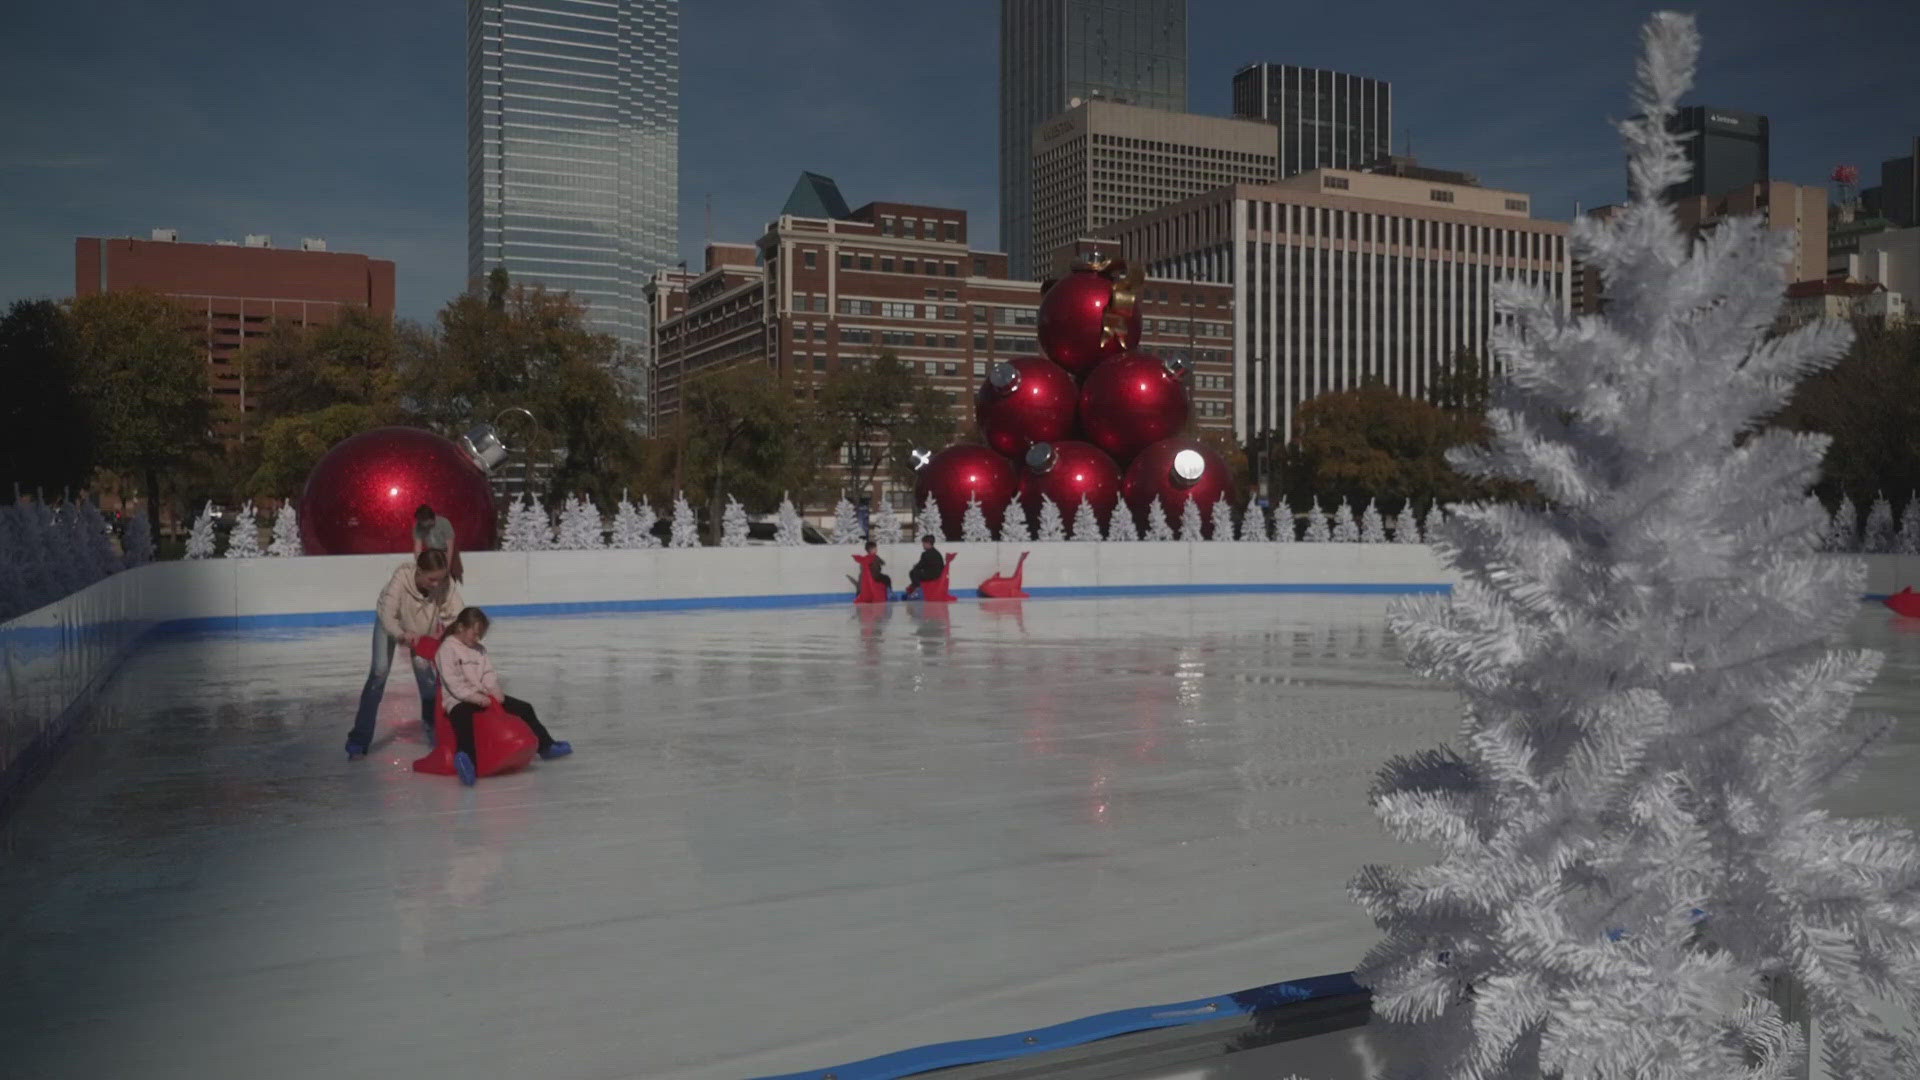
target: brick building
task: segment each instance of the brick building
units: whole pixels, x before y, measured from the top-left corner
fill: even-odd
[[[747,363],[764,364],[800,402],[811,403],[832,371],[887,350],[921,367],[923,377],[952,404],[956,439],[970,433],[973,393],[994,361],[1038,353],[1036,329],[1040,284],[1009,279],[1006,254],[972,248],[965,211],[903,203],[870,203],[839,217],[800,216],[789,211],[770,223],[757,245],[711,244],[702,272],[663,271],[647,286],[656,319],[650,396],[653,431],[672,430],[684,380],[705,370]],[[1203,427],[1229,429],[1231,322],[1226,287],[1149,281],[1143,290],[1144,350],[1184,352],[1195,360],[1196,419]],[[820,206],[824,177],[803,177],[787,210]],[[883,481],[872,493],[876,506],[910,507],[911,491],[889,489]]]
[[[142,289],[178,298],[202,323],[206,338],[210,393],[228,411],[220,425],[222,437],[231,437],[241,414],[254,409],[237,355],[248,339],[266,333],[272,322],[312,325],[329,322],[345,307],[360,307],[390,319],[395,309],[395,268],[392,262],[355,254],[328,252],[322,240],[304,240],[300,250],[274,249],[265,236],[249,236],[245,243],[179,243],[173,230],[155,229],[151,239],[80,237],[75,245],[75,296]]]

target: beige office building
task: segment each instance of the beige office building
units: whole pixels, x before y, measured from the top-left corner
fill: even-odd
[[[1095,100],[1071,108],[1036,128],[1033,139],[1032,250],[1036,273],[1046,255],[1111,225],[1233,183],[1269,183],[1279,177],[1275,127],[1262,121],[1228,119],[1151,109]]]
[[[1232,283],[1234,432],[1240,440],[1289,439],[1298,405],[1318,395],[1355,388],[1372,375],[1409,396],[1427,393],[1436,367],[1463,350],[1483,351],[1495,321],[1490,295],[1495,282],[1513,278],[1547,290],[1566,310],[1570,278],[1564,223],[1533,219],[1530,198],[1522,193],[1342,170],[1314,170],[1272,185],[1237,185],[1204,194],[1102,230],[1131,258],[1144,260],[1149,276]]]

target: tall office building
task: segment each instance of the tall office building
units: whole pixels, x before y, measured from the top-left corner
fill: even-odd
[[[1032,233],[1032,142],[1035,129],[1051,117],[1088,100],[1099,99],[1184,113],[1187,107],[1187,6],[1185,0],[1001,0],[1000,88],[1000,246],[1008,256],[1012,278],[1033,279],[1038,261]]]
[[[1884,160],[1881,165],[1881,184],[1861,192],[1862,208],[1869,214],[1883,218],[1894,226],[1902,228],[1920,226],[1920,136],[1913,136],[1910,153],[1905,157]]]
[[[1391,87],[1387,81],[1327,70],[1276,64],[1258,64],[1241,69],[1232,80],[1232,98],[1235,117],[1267,121],[1277,128],[1280,175],[1287,178],[1315,168],[1363,169],[1390,156],[1392,126]]]
[[[678,0],[470,0],[468,30],[469,207],[469,277],[476,282],[503,266],[513,280],[571,292],[587,305],[590,325],[617,338],[646,361],[649,310],[642,290],[654,271],[678,262]]]
[[[1669,119],[1668,129],[1680,137],[1692,171],[1688,180],[1669,189],[1667,197],[1717,196],[1769,181],[1770,150],[1768,118],[1762,115],[1706,106],[1684,106]]]

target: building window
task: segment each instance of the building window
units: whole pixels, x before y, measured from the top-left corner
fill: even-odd
[[[852,255],[846,252],[839,253],[838,261],[839,269],[845,270],[849,270],[853,267]]]
[[[957,223],[953,222],[946,222],[944,225],[945,239],[949,241],[958,241],[959,237],[959,232]]]
[[[816,354],[812,356],[812,369],[815,371],[824,371],[827,369],[826,356],[823,354]]]
[[[1525,212],[1528,208],[1528,202],[1524,199],[1505,199],[1505,206],[1507,210],[1512,211]]]
[[[925,373],[929,376],[933,376],[938,374],[938,365],[936,361],[929,360],[924,362]]]
[[[938,264],[932,260],[926,260],[924,264],[925,273],[929,276],[939,276],[941,272]]]
[[[805,269],[816,269],[816,252],[812,250],[803,251],[803,264]]]
[[[1328,175],[1323,177],[1323,187],[1330,189],[1347,190],[1350,186],[1348,178]]]
[[[1439,189],[1430,189],[1430,200],[1443,203],[1452,203],[1454,200],[1454,194],[1450,191]]]
[[[909,303],[884,302],[881,306],[881,313],[883,317],[891,318],[912,319],[916,317],[916,305]]]
[[[859,259],[860,266],[858,267],[863,271],[871,271],[873,268],[873,259],[871,255],[862,254]]]
[[[973,374],[977,376],[983,376],[986,374],[987,362],[983,360],[977,360],[973,362]]]
[[[954,262],[946,262],[944,265],[944,272],[947,277],[957,277],[957,264]]]
[[[881,271],[887,273],[892,273],[894,270],[894,260],[890,257],[883,257],[881,260]]]
[[[947,376],[957,376],[959,373],[959,366],[957,362],[947,362],[943,364],[943,374]]]
[[[917,273],[917,261],[913,259],[903,259],[901,266],[901,272],[909,274]]]
[[[934,289],[926,289],[924,292],[925,299],[932,300],[938,298],[938,290]]]
[[[988,339],[986,335],[982,334],[975,334],[973,337],[973,347],[976,351],[983,352],[988,351]]]
[[[883,216],[881,220],[881,233],[886,236],[890,236],[894,235],[895,219],[891,217],[885,217]]]
[[[957,306],[952,306],[944,305],[939,308],[941,319],[956,320],[960,317]]]
[[[955,349],[959,347],[957,335],[943,335],[943,347],[950,349]]]
[[[982,277],[986,276],[986,261],[984,258],[976,257],[972,261],[972,272],[973,276]]]
[[[952,289],[947,289],[944,293],[944,299],[952,301],[953,300],[958,300],[957,291]]]

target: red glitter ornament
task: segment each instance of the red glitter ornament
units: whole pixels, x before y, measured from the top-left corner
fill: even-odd
[[[1180,433],[1189,414],[1189,396],[1183,377],[1187,368],[1184,360],[1133,353],[1099,364],[1087,377],[1080,396],[1080,416],[1085,438],[1123,463],[1153,443]]]
[[[1081,265],[1047,289],[1040,302],[1036,335],[1047,357],[1080,379],[1085,377],[1094,367],[1106,359],[1132,351],[1138,346],[1142,327],[1137,301],[1138,274],[1127,274],[1123,263],[1094,266]]]
[[[986,446],[975,444],[955,444],[935,453],[917,472],[914,504],[921,507],[930,494],[938,507],[947,540],[958,540],[969,499],[977,496],[988,529],[997,535],[1007,505],[1019,490],[1019,472],[1010,461]]]
[[[1138,519],[1143,523],[1152,500],[1159,498],[1169,521],[1178,521],[1189,498],[1198,502],[1204,532],[1211,532],[1211,505],[1220,498],[1231,498],[1231,480],[1226,463],[1213,451],[1194,439],[1177,437],[1159,441],[1141,451],[1128,469],[1123,482],[1123,497]]]
[[[459,551],[486,550],[496,547],[496,516],[487,475],[467,452],[451,441],[421,428],[381,427],[355,435],[335,445],[311,471],[298,509],[303,549],[309,555],[404,553],[412,550],[413,513],[420,504],[429,504],[453,525]]]
[[[1070,524],[1083,498],[1089,501],[1104,532],[1121,491],[1121,470],[1108,454],[1090,443],[1078,441],[1064,441],[1056,443],[1037,443],[1028,451],[1021,481],[1021,501],[1030,521],[1037,521],[1043,498],[1050,498],[1060,510],[1064,521]]]
[[[1073,435],[1079,391],[1074,379],[1067,371],[1041,356],[1026,356],[995,364],[977,390],[975,413],[984,440],[995,450],[1018,461],[1034,443],[1069,438]]]

